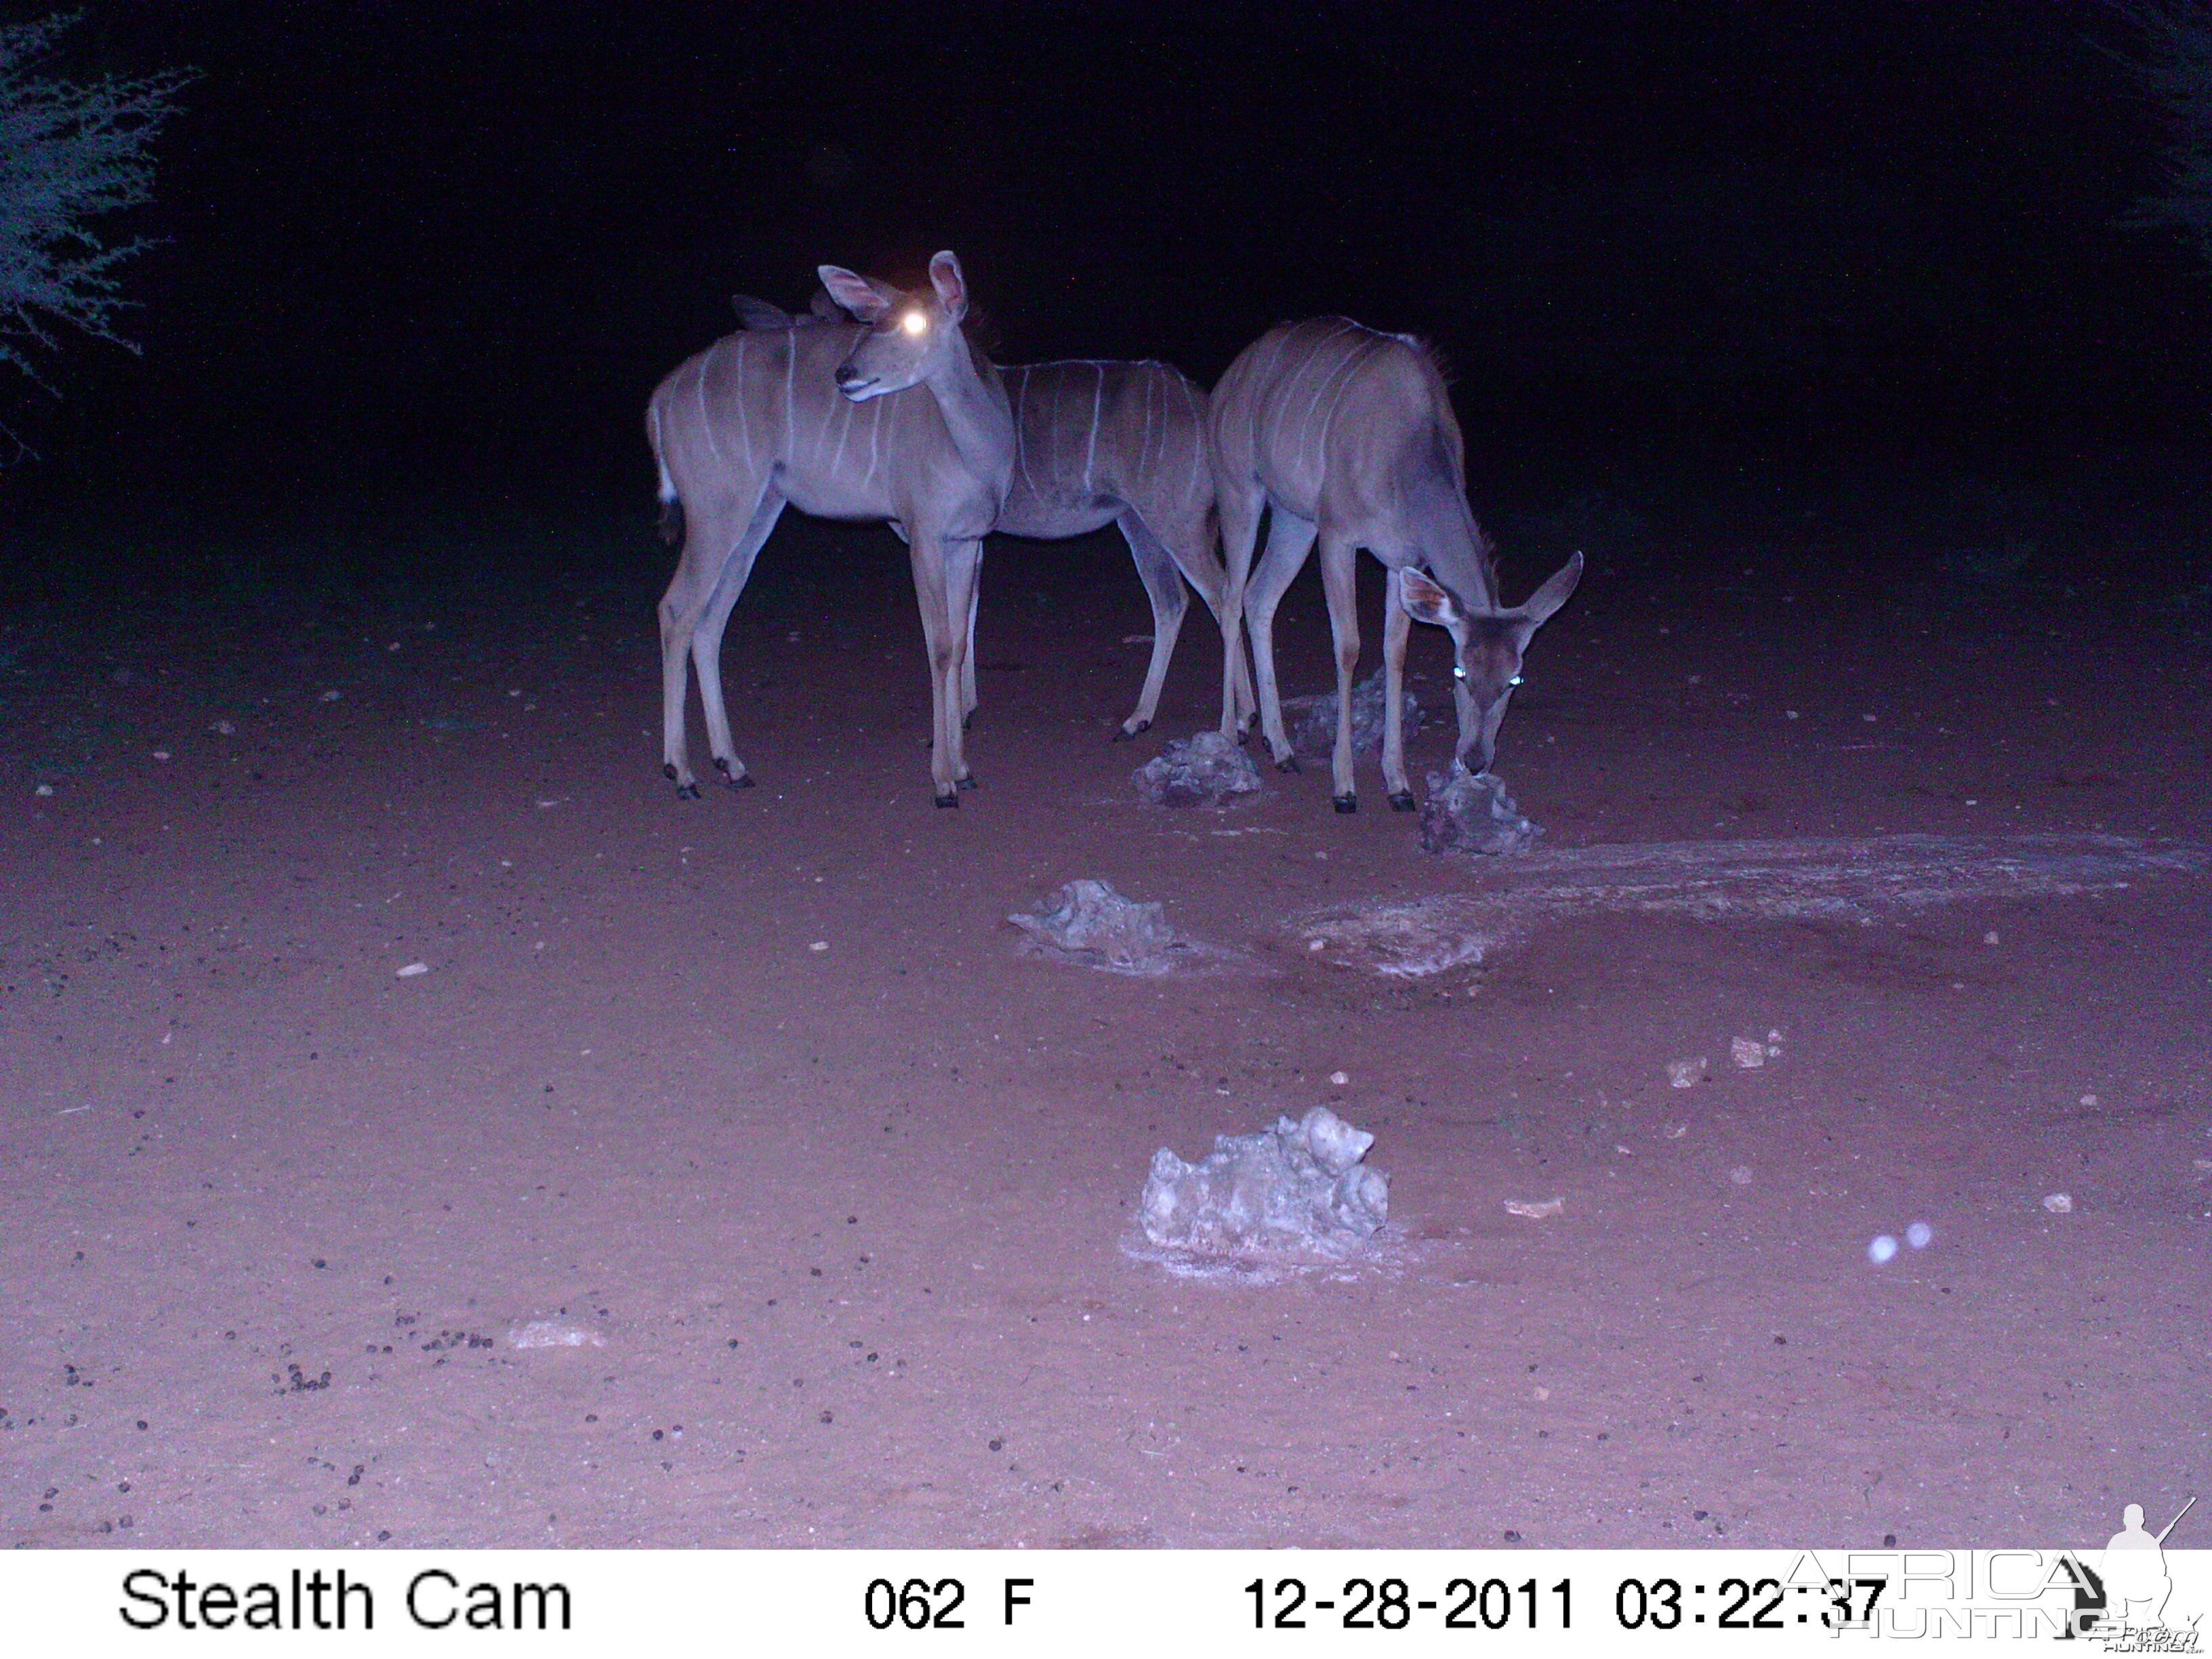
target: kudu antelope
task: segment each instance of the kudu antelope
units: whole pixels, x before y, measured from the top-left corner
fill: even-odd
[[[1224,605],[1212,473],[1206,454],[1206,393],[1177,370],[1161,362],[1083,360],[1004,367],[1015,423],[1016,465],[996,528],[1006,533],[1042,540],[1064,539],[1116,524],[1128,546],[1154,614],[1151,659],[1135,711],[1118,727],[1117,738],[1135,736],[1151,726],[1188,606],[1185,577],[1219,623],[1224,646],[1221,732],[1233,736],[1254,707],[1252,685],[1241,647],[1238,613]],[[796,316],[752,295],[732,296],[742,325],[754,331],[813,325],[838,316],[826,294],[817,291],[809,313]],[[975,705],[973,618],[971,614],[963,714]]]
[[[1237,356],[1212,393],[1208,430],[1231,602],[1241,602],[1252,647],[1262,729],[1279,769],[1297,769],[1283,724],[1271,636],[1275,608],[1317,539],[1335,654],[1340,719],[1332,759],[1333,803],[1339,812],[1355,811],[1350,696],[1360,646],[1354,599],[1356,553],[1364,547],[1392,571],[1385,592],[1383,772],[1392,808],[1413,810],[1402,751],[1403,663],[1412,617],[1444,626],[1453,639],[1458,762],[1479,775],[1492,765],[1500,725],[1532,634],[1569,599],[1582,573],[1579,552],[1518,608],[1500,608],[1491,550],[1466,501],[1462,437],[1436,362],[1419,342],[1333,317],[1277,326]],[[1269,514],[1268,544],[1255,569],[1252,556],[1263,506]]]
[[[968,293],[958,261],[949,251],[932,258],[929,294],[912,295],[832,265],[820,268],[823,286],[854,322],[726,337],[677,368],[653,392],[647,416],[663,499],[681,523],[683,544],[677,570],[659,605],[664,674],[664,769],[687,799],[699,794],[686,755],[687,669],[696,667],[714,764],[732,787],[751,782],[732,745],[718,661],[724,629],[758,554],[787,502],[818,517],[895,522],[907,539],[933,681],[932,774],[937,805],[957,806],[959,789],[975,785],[963,757],[963,683],[973,684],[966,652],[983,537],[995,526],[1014,464],[1012,416],[998,370],[961,333]]]

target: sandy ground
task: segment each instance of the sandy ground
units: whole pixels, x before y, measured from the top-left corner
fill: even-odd
[[[1425,854],[1364,762],[1359,816],[1334,816],[1317,768],[1227,813],[1139,807],[1128,769],[1213,716],[1218,639],[1195,612],[1153,733],[1109,744],[1141,677],[1148,613],[1114,545],[993,552],[970,757],[985,787],[956,814],[929,807],[926,685],[903,560],[881,531],[834,532],[860,556],[838,583],[795,575],[832,532],[781,531],[726,648],[739,748],[763,787],[681,805],[659,775],[653,600],[667,565],[646,536],[588,578],[420,584],[368,606],[273,598],[105,629],[18,615],[0,635],[0,1538],[13,1545],[1880,1545],[2094,1544],[2132,1500],[2160,1519],[2212,1484],[2208,877],[2176,872],[1815,913],[1556,906],[1486,961],[1395,980],[1306,939],[1301,915],[1492,891],[1510,876]],[[1760,545],[1592,580],[1535,647],[1498,763],[1553,854],[1668,843],[1843,841],[1876,871],[1895,837],[2124,836],[2146,848],[2212,842],[2203,642],[2096,599],[1863,580],[1832,549]],[[1147,1160],[1325,1101],[1376,1133],[1394,1224],[1373,1257],[1334,1270],[1179,1278],[1127,1249]],[[1005,919],[1075,876],[1103,877],[1237,957],[1218,972],[1148,981],[1037,961]],[[1326,629],[1310,571],[1282,624],[1290,690],[1319,690]],[[1877,1267],[1868,1243],[1920,1219],[1935,1243]],[[1730,1039],[1778,1031],[1781,1054],[1756,1071],[1730,1064]],[[1441,707],[1443,651],[1417,641],[1415,691]],[[1413,742],[1415,778],[1448,750],[1436,721]],[[1677,1091],[1666,1062],[1703,1055],[1710,1074]],[[532,1321],[578,1345],[524,1346]]]

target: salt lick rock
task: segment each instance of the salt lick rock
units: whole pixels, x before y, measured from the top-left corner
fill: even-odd
[[[1387,1222],[1389,1178],[1362,1161],[1375,1137],[1347,1123],[1325,1106],[1316,1106],[1297,1122],[1282,1116],[1273,1127],[1247,1134],[1217,1136],[1213,1152],[1198,1163],[1187,1163],[1168,1147],[1156,1151],[1140,1203],[1140,1224],[1152,1243],[1206,1255],[1231,1255],[1259,1251],[1342,1255],[1374,1236]]]

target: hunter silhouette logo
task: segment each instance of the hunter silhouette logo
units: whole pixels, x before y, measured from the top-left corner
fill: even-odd
[[[2199,1633],[2194,1619],[2180,1628],[2165,1626],[2162,1617],[2172,1588],[2163,1553],[2163,1543],[2197,1501],[2192,1494],[2163,1529],[2154,1535],[2145,1528],[2143,1507],[2131,1503],[2124,1510],[2122,1530],[2109,1539],[2096,1571],[2083,1569],[2075,1593],[2075,1632],[2087,1638],[2132,1650],[2196,1651]]]

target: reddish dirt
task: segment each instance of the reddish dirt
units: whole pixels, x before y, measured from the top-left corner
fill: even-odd
[[[739,748],[763,787],[681,805],[657,774],[656,554],[606,577],[422,584],[362,607],[263,599],[108,630],[21,617],[1,635],[0,1018],[0,1538],[13,1545],[1804,1545],[2096,1543],[2130,1500],[2162,1516],[2211,1484],[2207,878],[1849,921],[1711,924],[1601,913],[1542,931],[1494,963],[1411,985],[1309,961],[1284,920],[1304,907],[1464,888],[1468,868],[1424,854],[1365,763],[1357,817],[1328,811],[1326,774],[1274,777],[1259,805],[1223,815],[1139,808],[1128,769],[1212,716],[1218,645],[1194,611],[1155,732],[1110,745],[1143,670],[1141,589],[1111,547],[994,550],[970,756],[985,787],[956,814],[928,805],[926,684],[902,558],[881,531],[836,532],[858,556],[836,583],[793,576],[831,532],[781,532],[726,647]],[[1547,844],[2075,830],[2212,842],[2203,641],[2064,598],[1875,589],[1818,550],[1766,550],[1681,576],[1596,574],[1535,647],[1498,763]],[[1177,1280],[1122,1252],[1149,1158],[1324,1101],[1376,1133],[1400,1237],[1389,1263],[1265,1284]],[[1082,874],[1164,904],[1178,927],[1248,954],[1236,972],[1146,981],[1025,957],[1006,915]],[[1319,689],[1326,631],[1310,571],[1283,617],[1289,690]],[[1935,1245],[1875,1267],[1868,1241],[1924,1218]],[[1730,1036],[1786,1032],[1779,1064],[1735,1071]],[[563,1320],[604,1346],[519,1349],[514,1330]],[[1414,690],[1440,707],[1443,651],[1424,635]],[[1711,1055],[1710,1082],[1673,1091],[1663,1064]],[[1448,749],[1436,721],[1413,742],[1416,776]],[[1564,1214],[1523,1221],[1504,1201],[1557,1196]]]

